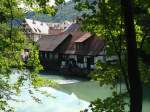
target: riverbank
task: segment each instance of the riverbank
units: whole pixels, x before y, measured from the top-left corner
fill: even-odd
[[[91,71],[84,69],[68,69],[70,70],[66,69],[62,69],[52,70],[45,69],[39,73],[42,74],[52,75],[50,74],[62,76],[68,78],[69,77],[76,78],[74,79],[79,78],[87,80],[90,80],[91,78],[89,75],[89,74]]]
[[[62,73],[61,71],[43,71],[39,73],[40,75],[41,76],[49,79],[52,80],[56,81],[58,84],[62,84],[75,83],[83,81],[89,81],[91,78],[87,76],[74,75],[70,74],[72,75]]]

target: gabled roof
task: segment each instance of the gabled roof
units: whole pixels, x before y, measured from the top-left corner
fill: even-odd
[[[28,24],[31,29],[33,33],[44,34],[46,34],[49,35],[47,34],[56,35],[60,33],[63,32],[67,33],[65,32],[72,32],[78,29],[79,28],[79,24],[74,23],[72,22],[66,21],[62,23],[48,23],[35,20],[31,19],[26,19],[25,17],[25,21],[26,23],[24,24]]]
[[[43,22],[30,19],[25,19],[26,22],[32,30],[33,33],[48,34],[49,27],[46,22]]]
[[[65,32],[69,32],[70,33],[78,30],[80,26],[79,24],[75,23],[71,24],[65,31]]]
[[[79,42],[77,43],[83,42],[92,36],[91,33],[87,32],[88,33],[84,33],[80,38],[73,42]]]
[[[88,50],[88,53],[86,54],[91,55],[99,55],[100,53],[103,49],[105,44],[104,45],[104,40],[103,40],[98,37],[94,36],[91,40],[88,46],[90,46],[87,48],[90,48],[86,50]]]
[[[62,33],[58,35],[46,35],[39,39],[38,42],[38,43],[40,47],[40,51],[48,51],[56,53],[69,54],[86,55],[99,55],[102,50],[103,50],[104,46],[104,41],[101,39],[95,36],[94,36],[87,32],[74,32],[70,33]],[[76,44],[80,39],[83,41],[80,43],[87,46],[83,49],[76,49]],[[56,49],[57,47],[57,51]]]
[[[37,42],[39,46],[39,50],[41,51],[58,52],[56,53],[70,54],[87,55],[99,55],[99,54],[102,50],[104,46],[104,41],[88,32],[79,32],[78,30],[80,26],[79,24],[75,23],[68,23],[62,24],[66,29],[65,28],[63,32],[61,29],[57,29],[56,25],[60,26],[56,23],[49,23],[49,26],[46,22],[42,22],[29,19],[25,19],[26,22],[29,26],[32,29],[33,33],[37,33],[41,34],[41,37]],[[86,47],[83,49],[76,49],[76,43],[85,44]],[[54,29],[48,28],[52,25],[53,27],[53,25],[55,26]],[[66,25],[67,27],[64,26]]]
[[[72,37],[69,43],[65,52],[67,54],[75,54],[76,52],[76,45],[75,41],[87,33],[85,32],[73,32],[71,33]]]
[[[69,35],[70,34],[61,33],[63,34],[55,35],[45,35],[44,37],[44,35],[38,40],[39,48],[40,51],[48,51],[52,52],[66,39]]]
[[[67,46],[66,50],[65,50],[64,54],[71,54],[86,55],[99,55],[99,53],[103,50],[104,46],[104,41],[101,39],[95,36],[91,35],[91,33],[87,32],[74,32],[70,34],[73,36],[72,37],[68,45]],[[84,41],[80,42],[83,44],[86,44],[86,48],[85,49],[77,50],[76,47],[76,42],[81,39],[82,40],[84,40]],[[86,36],[89,38],[83,39],[81,38],[84,38],[84,35],[86,38]],[[86,39],[87,40],[86,43],[85,42]]]

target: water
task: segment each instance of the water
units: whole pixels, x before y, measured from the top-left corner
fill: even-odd
[[[50,87],[43,87],[35,89],[30,85],[29,87],[28,83],[29,85],[28,80],[22,88],[21,86],[21,92],[18,96],[12,95],[13,100],[8,100],[8,103],[10,106],[15,108],[15,112],[80,112],[80,110],[83,110],[88,107],[90,103],[77,97],[73,92],[68,94],[68,93],[63,92]],[[10,83],[15,83],[18,76],[20,76],[20,73],[16,72],[13,72],[10,79]],[[78,82],[73,80],[72,80],[73,83]],[[71,83],[70,81],[68,82],[67,80],[67,83]],[[42,94],[43,92],[45,93],[46,91],[46,94]],[[65,81],[64,79],[63,81],[64,83]],[[62,78],[58,78],[60,80],[60,79]]]
[[[111,96],[111,89],[110,91],[109,86],[106,86],[100,87],[98,82],[93,81],[89,81],[77,78],[75,78],[75,77],[71,79],[71,77],[68,77],[60,75],[61,76],[57,75],[46,75],[47,76],[46,77],[50,79],[54,79],[55,81],[59,82],[59,79],[63,80],[64,83],[62,85],[61,81],[60,84],[61,84],[59,89],[58,90],[62,91],[69,94],[73,93],[78,96],[77,97],[86,101],[90,101],[89,102],[94,100],[98,98],[105,98],[109,96]],[[141,112],[150,112],[150,85],[148,85],[144,84],[143,89],[143,111]],[[69,79],[69,83],[67,83],[68,81]],[[41,75],[44,76],[46,76],[45,75]]]
[[[32,87],[27,87],[28,83],[26,83],[24,87],[21,88],[21,94],[17,96],[13,96],[13,98],[17,101],[14,101],[10,100],[9,102],[10,106],[13,106],[16,110],[16,112],[79,112],[89,106],[90,102],[98,98],[105,98],[109,96],[111,96],[111,91],[108,86],[106,86],[100,87],[98,82],[94,81],[90,81],[86,79],[76,77],[60,75],[56,74],[57,75],[53,75],[42,73],[41,76],[55,81],[59,83],[60,87],[56,89],[49,87],[44,87],[38,88],[39,91],[34,90]],[[144,85],[143,91],[143,112],[150,112],[150,85]],[[10,82],[11,83],[15,82],[15,80],[19,74],[20,73],[13,72],[14,76],[12,75],[13,76]],[[51,96],[46,96],[40,92],[41,91],[45,91]],[[29,94],[29,93],[28,89],[32,90],[34,94]]]
[[[17,112],[79,112],[79,111],[84,109],[88,107],[89,103],[85,101],[80,99],[74,94],[69,95],[63,92],[58,91],[52,88],[46,87],[39,88],[40,91],[46,91],[52,96],[49,96],[49,97],[42,94],[40,92],[34,91],[34,94],[32,95],[30,95],[27,89],[22,89],[21,95],[12,97],[18,100],[18,102],[14,101],[9,101],[9,104],[14,107],[15,107],[16,111]],[[36,100],[36,101],[34,100],[35,98]],[[38,97],[38,101],[37,99]]]

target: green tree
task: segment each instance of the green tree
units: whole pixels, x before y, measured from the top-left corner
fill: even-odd
[[[85,0],[79,1],[81,0],[76,0],[76,9],[80,11],[84,10],[88,10],[87,13],[83,14],[82,18],[81,19],[81,23],[82,25],[81,30],[84,30],[92,32],[103,38],[106,44],[106,48],[107,56],[115,55],[118,57],[118,61],[115,65],[105,64],[100,63],[98,66],[97,70],[92,73],[94,78],[101,81],[99,82],[102,84],[110,84],[117,85],[117,81],[115,80],[122,79],[123,78],[126,85],[127,91],[130,97],[130,111],[133,112],[141,112],[142,110],[142,91],[141,80],[139,74],[139,70],[137,64],[137,54],[136,43],[138,48],[139,48],[144,45],[144,49],[148,48],[148,45],[144,44],[143,43],[144,39],[150,35],[145,31],[150,27],[143,22],[147,23],[149,22],[145,21],[143,15],[146,15],[146,17],[149,17],[148,9],[149,5],[149,1],[144,1],[134,0],[134,10],[137,9],[136,13],[135,11],[135,16],[133,17],[131,1],[127,0]],[[99,112],[98,108],[100,107],[100,104],[97,108],[95,104],[93,107],[95,107]],[[104,101],[100,103],[107,105]],[[147,12],[140,12],[144,10]],[[140,13],[140,19],[139,16],[139,11]],[[138,100],[137,102],[134,100]],[[112,110],[109,111],[113,111],[113,107]],[[135,31],[134,29],[135,26]],[[109,109],[104,109],[107,110]]]
[[[41,71],[42,67],[40,64],[39,57],[38,53],[39,53],[37,45],[33,42],[29,42],[24,34],[21,30],[21,26],[14,26],[13,24],[13,20],[18,19],[24,18],[25,10],[25,9],[20,8],[19,3],[25,3],[29,10],[30,9],[35,10],[38,12],[48,13],[52,15],[56,13],[52,6],[47,6],[46,4],[50,1],[48,0],[0,0],[0,111],[3,112],[8,112],[13,111],[13,107],[12,109],[7,103],[8,98],[10,101],[12,95],[18,94],[20,92],[20,88],[24,83],[25,81],[29,80],[33,86],[37,87],[38,86],[51,86],[56,84],[54,82],[38,77],[38,73],[40,69]],[[20,75],[15,83],[10,83],[10,77],[12,77],[12,73],[13,69],[14,69],[20,73]],[[29,50],[28,61],[26,62],[21,58],[21,54],[24,53],[24,49],[25,49],[28,48]],[[30,72],[29,74],[23,72],[29,68]],[[34,8],[36,7],[34,6],[40,6],[38,7]],[[60,4],[60,1],[56,1],[59,2]]]
[[[142,86],[139,72],[138,68],[137,53],[136,36],[133,17],[133,12],[132,5],[130,0],[121,0],[121,6],[123,11],[122,11],[124,15],[124,19],[125,29],[127,41],[128,60],[128,75],[130,87],[130,92],[129,90],[130,98],[130,112],[142,112]]]

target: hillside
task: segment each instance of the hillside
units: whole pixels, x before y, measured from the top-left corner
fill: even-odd
[[[81,16],[81,12],[78,12],[78,11],[74,9],[74,6],[75,4],[73,0],[71,1],[70,1],[57,7],[58,9],[58,10],[57,14],[53,17],[51,17],[47,15],[41,14],[43,15],[37,16],[35,17],[34,15],[36,14],[32,12],[31,15],[29,12],[29,16],[26,17],[31,18],[33,18],[37,20],[48,22],[62,22],[66,20],[72,20],[76,18],[77,16]]]

